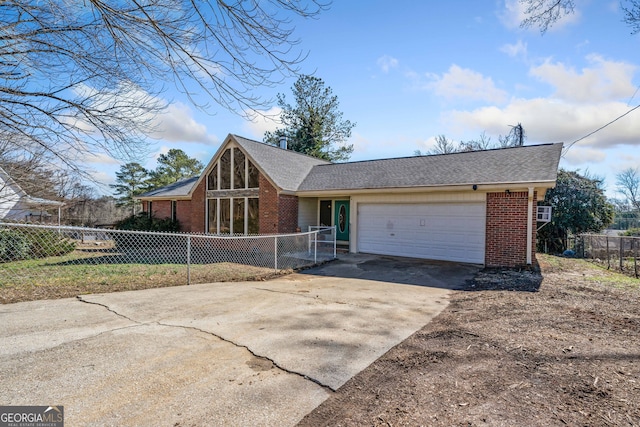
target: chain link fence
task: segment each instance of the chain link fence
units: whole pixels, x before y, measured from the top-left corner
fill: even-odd
[[[575,250],[577,256],[605,265],[609,269],[616,269],[639,278],[638,256],[640,253],[640,237],[618,236],[614,236],[590,234],[582,234],[576,237]]]
[[[85,280],[101,281],[104,277],[120,274],[122,280],[168,280],[173,284],[206,283],[212,281],[211,277],[220,278],[220,265],[235,265],[243,269],[255,268],[269,270],[273,273],[310,266],[335,258],[335,231],[333,227],[313,230],[303,233],[280,235],[231,236],[110,230],[74,227],[0,223],[0,286],[28,282],[33,284]],[[213,271],[218,273],[214,276],[207,274]]]

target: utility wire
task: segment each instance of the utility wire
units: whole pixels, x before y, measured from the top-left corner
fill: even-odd
[[[572,142],[565,148],[563,154],[562,152],[562,157],[564,157],[570,148],[576,143],[587,138],[592,135],[600,131],[624,117],[640,107],[640,104],[639,104],[611,121],[595,130],[584,136]]]

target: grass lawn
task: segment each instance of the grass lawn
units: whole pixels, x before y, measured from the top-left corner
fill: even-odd
[[[0,303],[11,303],[23,301],[72,297],[83,294],[112,292],[182,285],[187,285],[187,266],[183,264],[168,264],[104,263],[96,264],[91,260],[99,258],[103,260],[108,253],[75,251],[67,255],[41,259],[20,261],[0,264]],[[273,269],[224,262],[212,264],[195,264],[191,266],[191,284],[200,283],[262,280],[276,275]]]

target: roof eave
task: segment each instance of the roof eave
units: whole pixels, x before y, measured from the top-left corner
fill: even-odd
[[[496,183],[465,183],[449,185],[416,186],[396,187],[363,188],[359,189],[346,189],[306,190],[298,191],[294,194],[300,197],[316,197],[329,196],[337,194],[344,195],[350,195],[380,193],[412,193],[465,191],[480,191],[484,192],[503,191],[507,189],[511,191],[524,191],[531,187],[538,189],[547,189],[555,187],[556,180],[550,181],[531,181]],[[477,186],[475,190],[473,185]]]

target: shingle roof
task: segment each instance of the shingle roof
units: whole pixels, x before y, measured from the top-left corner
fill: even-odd
[[[142,194],[138,196],[138,198],[155,197],[165,198],[178,197],[183,197],[188,196],[190,192],[200,177],[190,177],[192,178],[187,178],[168,185]]]
[[[305,178],[314,167],[320,165],[331,165],[330,162],[289,150],[282,149],[278,147],[260,142],[247,139],[237,135],[232,135],[235,140],[266,174],[281,189],[287,191],[296,191]]]
[[[538,145],[450,154],[387,159],[335,164],[319,159],[234,135],[230,135],[255,162],[277,187],[285,191],[318,191],[426,187],[473,184],[555,183],[562,147],[562,143]],[[188,197],[200,178],[194,177],[142,194],[138,198],[161,198]]]
[[[345,190],[440,186],[451,185],[542,182],[556,182],[557,170],[562,148],[562,143],[550,144],[428,156],[421,156],[315,166],[296,190],[301,191]]]

